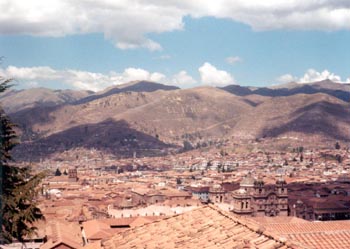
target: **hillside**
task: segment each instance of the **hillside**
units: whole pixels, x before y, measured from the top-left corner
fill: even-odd
[[[350,104],[328,95],[319,93],[310,95],[306,94],[300,94],[284,97],[271,98],[259,105],[250,112],[241,118],[233,132],[234,135],[247,135],[253,138],[289,136],[307,137],[315,135],[337,140],[349,140],[350,136]]]
[[[233,85],[226,86],[221,88],[222,89],[229,92],[239,96],[245,96],[253,94],[257,95],[275,97],[287,96],[291,96],[297,94],[311,94],[322,93],[330,95],[342,100],[348,102],[350,101],[350,84],[338,83],[333,82],[329,80],[325,80],[319,82],[309,83],[305,84],[295,83],[294,82],[280,85],[276,85],[271,87],[258,87],[256,88]]]
[[[137,91],[126,91],[110,93],[114,88],[100,92],[97,98],[51,106],[41,105],[11,113],[11,117],[20,129],[21,138],[24,143],[17,148],[17,155],[36,154],[36,159],[61,151],[81,147],[88,148],[94,148],[121,156],[131,156],[135,150],[140,155],[156,155],[165,154],[171,151],[181,151],[182,146],[186,143],[196,147],[206,146],[215,141],[249,139],[286,138],[313,139],[315,146],[325,139],[333,141],[337,140],[350,141],[350,104],[332,95],[323,93],[306,93],[283,96],[267,96],[259,94],[236,95],[221,89],[210,87],[198,87],[190,89],[161,90],[141,92]],[[129,89],[134,84],[125,85],[120,89]]]
[[[4,108],[6,112],[11,113],[18,112],[18,111],[32,108],[37,107],[50,107],[62,104],[68,103],[72,103],[78,100],[86,97],[93,92],[85,91],[63,90],[53,90],[46,88],[30,88],[32,89],[20,90],[9,90],[4,93],[0,94],[0,102]]]
[[[57,147],[68,148],[76,146],[93,146],[96,140],[95,146],[100,145],[107,150],[113,147],[115,151],[125,150],[124,141],[135,140],[132,147],[142,150],[147,150],[161,149],[159,145],[163,144],[163,148],[178,146],[182,146],[185,140],[189,140],[194,143],[202,139],[206,140],[211,137],[219,137],[228,132],[242,114],[253,107],[239,98],[224,91],[214,88],[205,87],[185,90],[146,92],[142,93],[136,92],[127,92],[116,94],[81,104],[69,104],[52,108],[34,108],[29,111],[22,111],[11,116],[23,131],[22,140],[34,140],[34,144],[42,151],[57,150]],[[87,138],[86,136],[95,138]]]
[[[78,104],[87,103],[94,100],[110,96],[115,94],[127,92],[153,92],[159,90],[163,90],[167,91],[179,89],[178,87],[152,82],[146,81],[133,81],[131,82],[110,87],[106,89],[86,97],[81,99],[75,103]]]

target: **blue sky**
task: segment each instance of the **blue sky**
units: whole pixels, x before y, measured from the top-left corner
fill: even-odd
[[[141,1],[98,1],[93,4],[89,1],[51,1],[52,8],[44,1],[33,1],[26,7],[19,1],[8,1],[0,0],[0,8],[5,14],[0,20],[0,55],[4,57],[0,69],[1,76],[15,78],[19,88],[45,86],[43,87],[100,90],[108,86],[134,80],[151,80],[180,86],[185,88],[202,85],[222,86],[231,84],[263,86],[292,81],[307,83],[328,78],[338,82],[346,82],[350,80],[350,26],[350,7],[340,1],[297,1],[287,0],[285,5],[278,5],[272,0],[263,5],[259,5],[259,1],[247,0],[236,4],[219,0],[217,5],[208,1],[199,1],[203,6],[196,5],[196,1],[172,1],[168,4],[154,0],[151,4]],[[13,4],[10,12],[1,8]],[[74,16],[63,20],[62,16],[69,15]],[[250,4],[258,7],[249,9]],[[79,12],[83,17],[76,17]],[[102,15],[97,14],[102,9]]]

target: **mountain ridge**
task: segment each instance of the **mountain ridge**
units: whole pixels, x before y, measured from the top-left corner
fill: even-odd
[[[27,155],[29,146],[38,149],[38,156],[43,157],[54,152],[82,147],[91,148],[96,147],[102,150],[121,156],[130,156],[135,149],[139,155],[160,155],[175,150],[180,152],[185,143],[190,144],[194,147],[208,146],[215,141],[232,141],[244,139],[274,139],[284,137],[298,137],[302,140],[309,139],[318,139],[315,144],[324,139],[331,141],[350,141],[350,103],[324,91],[324,83],[316,83],[322,91],[301,93],[290,88],[290,95],[272,96],[259,94],[256,90],[248,89],[254,94],[235,94],[221,88],[211,87],[198,87],[186,89],[161,89],[146,91],[127,91],[117,92],[82,102],[77,101],[51,106],[40,105],[18,111],[10,114],[14,122],[18,124],[23,145],[18,146],[17,154]],[[240,86],[235,88],[248,92],[246,88]],[[129,89],[130,85],[124,85],[124,89]]]
[[[247,87],[236,85],[230,85],[220,88],[234,94],[241,96],[245,96],[253,94],[264,96],[276,97],[281,96],[289,96],[297,94],[307,94],[324,93],[335,97],[348,102],[350,101],[350,84],[342,83],[337,83],[330,80],[325,80],[311,83],[297,83],[293,82],[285,84],[277,85],[269,87],[259,87],[252,89],[251,87]]]

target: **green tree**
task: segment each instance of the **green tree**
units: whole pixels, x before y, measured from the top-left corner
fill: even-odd
[[[335,145],[335,149],[339,150],[341,147],[338,141],[337,143],[336,141]]]
[[[55,174],[55,176],[61,176],[62,174],[60,170],[58,169],[60,168],[57,168]]]
[[[13,161],[10,152],[17,143],[17,137],[14,130],[14,126],[0,105],[0,208],[0,243],[7,243],[11,242],[15,239],[23,243],[25,237],[31,236],[37,228],[32,225],[36,221],[44,218],[40,210],[37,206],[36,198],[39,191],[38,186],[44,175],[43,173],[35,175],[31,175],[30,167],[17,167],[13,165]],[[10,86],[9,84],[11,80],[0,78],[0,92],[4,91]]]
[[[193,146],[192,145],[189,141],[185,140],[183,142],[183,151],[185,152],[193,149]]]
[[[178,185],[182,184],[182,182],[181,178],[177,178],[176,180],[177,184]]]

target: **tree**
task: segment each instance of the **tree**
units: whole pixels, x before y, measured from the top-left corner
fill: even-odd
[[[336,141],[335,145],[335,149],[339,150],[341,147],[338,141],[337,143]]]
[[[182,182],[181,178],[178,178],[176,179],[177,185],[181,185],[182,183]]]
[[[223,157],[228,155],[227,152],[222,149],[220,151],[220,155]]]
[[[57,168],[55,174],[55,176],[61,176],[62,174],[60,170],[58,169],[60,168]]]
[[[183,151],[185,152],[193,149],[193,146],[192,145],[189,141],[185,140],[183,142]]]
[[[44,173],[32,175],[29,167],[17,167],[11,164],[13,161],[10,152],[17,143],[17,137],[14,130],[14,125],[10,120],[2,108],[0,106],[0,208],[0,243],[8,243],[16,239],[21,242],[23,242],[25,237],[31,236],[35,232],[36,228],[32,225],[36,221],[44,218],[40,210],[37,206],[36,198],[39,192],[38,186],[44,175]],[[0,78],[0,92],[2,92],[9,88],[11,80]]]
[[[344,160],[343,159],[341,155],[337,154],[335,158],[336,158],[337,162],[340,163]]]

